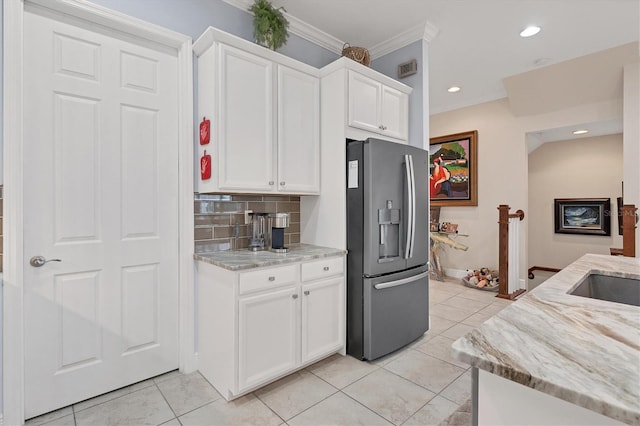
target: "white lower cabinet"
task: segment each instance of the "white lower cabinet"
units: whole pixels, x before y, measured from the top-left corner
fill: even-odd
[[[338,351],[343,345],[344,325],[343,314],[345,286],[343,277],[337,277],[302,286],[302,323],[301,362],[306,363],[317,360],[327,354]]]
[[[241,297],[238,302],[238,322],[239,326],[238,339],[238,391],[241,392],[294,369],[298,365],[297,354],[299,345],[298,330],[298,290],[294,286],[257,295]]]
[[[198,362],[201,373],[229,401],[318,360],[345,349],[345,294],[344,255],[311,261],[241,272],[232,272],[204,262],[197,262],[198,296]]]

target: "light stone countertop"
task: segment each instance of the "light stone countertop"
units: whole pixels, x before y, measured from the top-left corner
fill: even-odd
[[[640,258],[587,254],[562,270],[474,330],[453,343],[453,353],[456,358],[478,368],[628,424],[640,424],[640,307],[566,294],[572,291],[588,274],[593,273],[640,279]]]
[[[344,255],[348,252],[345,250],[305,244],[298,245],[291,245],[289,253],[276,253],[268,251],[264,251],[252,252],[247,249],[194,254],[194,259],[214,265],[232,271],[237,271],[297,262],[305,261],[327,257]]]

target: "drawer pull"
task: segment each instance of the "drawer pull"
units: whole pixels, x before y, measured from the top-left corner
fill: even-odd
[[[293,294],[292,297],[293,299],[297,299],[298,298],[298,294]]]
[[[270,276],[269,275],[268,280],[271,282],[275,281],[275,276]]]
[[[322,269],[325,271],[329,271],[330,268],[327,266],[326,266]]]
[[[304,295],[307,295],[307,297],[310,293],[310,291],[306,290],[305,292],[304,290]]]

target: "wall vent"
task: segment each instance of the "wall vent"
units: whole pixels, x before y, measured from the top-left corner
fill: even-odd
[[[414,59],[412,60],[398,65],[398,77],[400,78],[404,78],[406,77],[417,73],[417,61],[418,60]]]

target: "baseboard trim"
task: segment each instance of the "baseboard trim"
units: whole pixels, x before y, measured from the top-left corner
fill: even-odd
[[[462,278],[466,276],[467,272],[466,270],[455,269],[449,268],[444,268],[445,275],[450,278]]]

